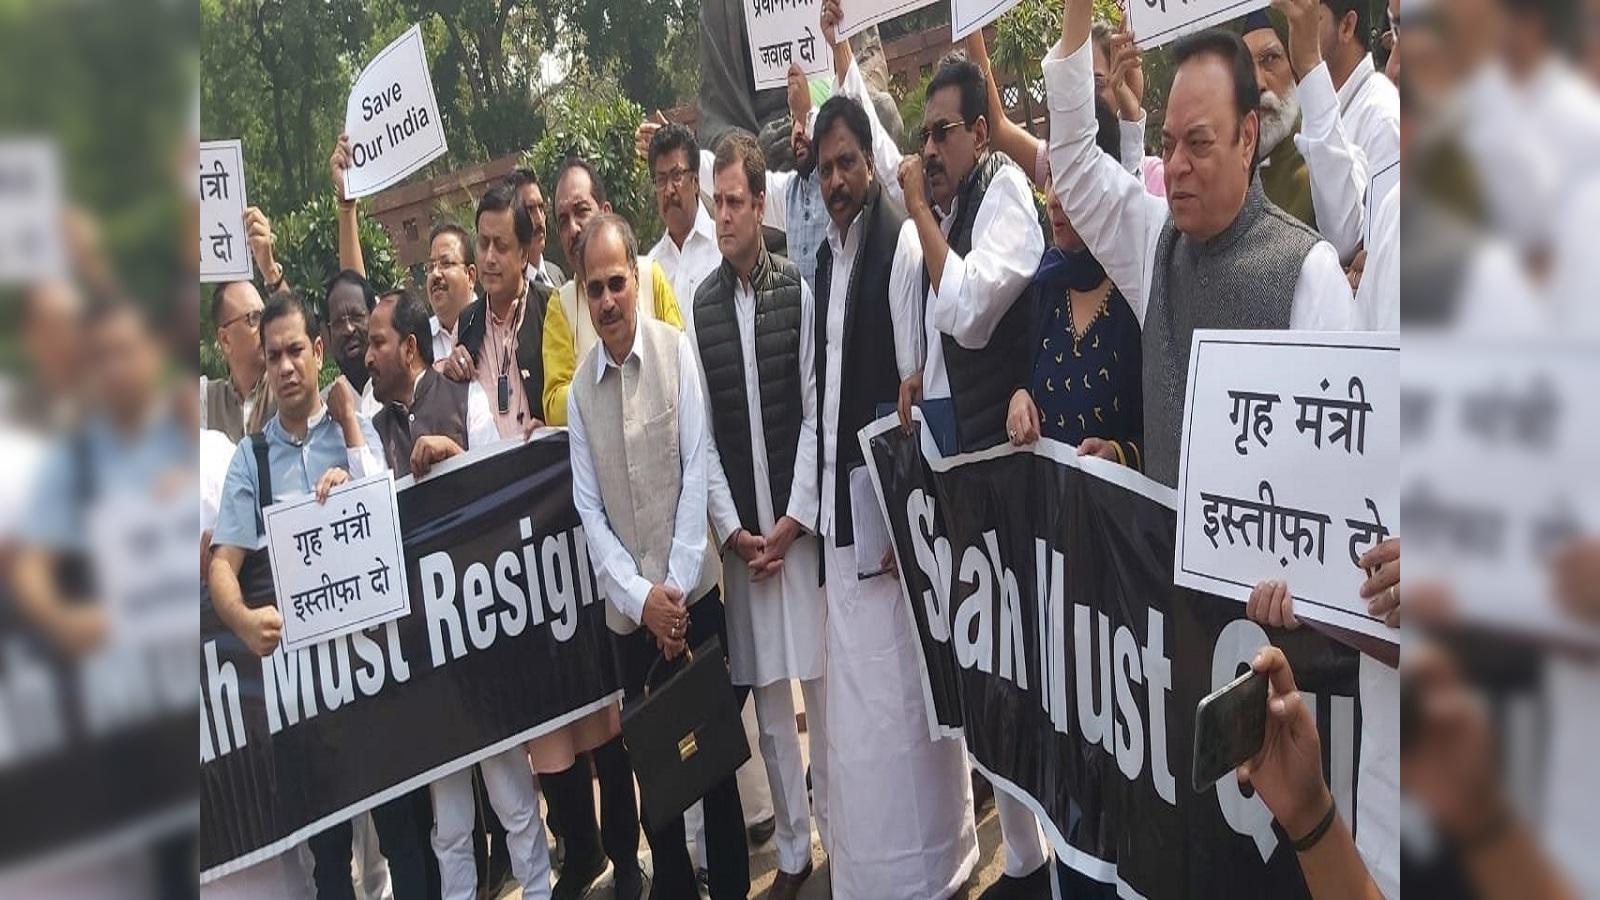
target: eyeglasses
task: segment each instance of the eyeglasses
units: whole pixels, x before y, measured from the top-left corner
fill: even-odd
[[[677,167],[666,173],[657,173],[653,175],[654,187],[658,190],[664,190],[669,184],[674,187],[681,187],[690,173],[688,169],[681,167]]]
[[[425,264],[425,271],[444,271],[464,265],[462,261],[450,259],[429,259]]]
[[[220,324],[217,328],[222,329],[230,327],[234,324],[243,321],[247,323],[247,327],[253,330],[259,327],[262,317],[262,310],[253,310],[234,317]]]
[[[592,300],[600,300],[608,290],[613,294],[620,294],[627,288],[627,277],[623,275],[615,275],[604,281],[597,279],[588,281],[586,285],[587,296]]]
[[[359,326],[365,325],[368,319],[367,314],[363,313],[348,313],[329,320],[330,329],[354,330]]]
[[[966,127],[967,123],[959,121],[938,123],[930,127],[925,127],[920,130],[920,144],[924,145],[931,139],[937,144],[942,145],[946,140],[951,130],[960,127]]]

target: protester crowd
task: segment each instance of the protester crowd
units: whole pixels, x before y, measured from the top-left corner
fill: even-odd
[[[720,637],[740,699],[750,695],[779,870],[766,897],[794,898],[823,863],[836,898],[943,898],[961,890],[977,861],[974,777],[962,738],[930,738],[914,624],[900,596],[894,557],[861,559],[856,538],[870,517],[859,431],[892,407],[909,430],[914,407],[946,456],[1050,439],[1177,487],[1191,341],[1196,329],[1399,330],[1400,185],[1374,197],[1377,174],[1402,159],[1400,0],[1273,0],[1272,10],[1176,40],[1158,156],[1146,155],[1143,63],[1133,33],[1094,21],[1090,0],[1064,0],[1060,39],[1044,58],[1048,140],[1008,119],[980,29],[932,73],[915,155],[903,155],[877,114],[849,43],[836,34],[846,0],[824,0],[819,28],[833,56],[833,95],[818,108],[798,67],[790,73],[792,171],[774,171],[752,136],[736,131],[704,148],[690,129],[651,118],[636,133],[666,233],[644,236],[614,211],[596,161],[570,157],[553,172],[516,171],[479,197],[471,229],[443,222],[432,229],[423,283],[380,295],[365,276],[355,201],[344,196],[350,141],[338,136],[329,159],[341,264],[320,310],[283,276],[268,215],[251,208],[243,222],[261,279],[217,285],[208,302],[229,376],[201,387],[202,567],[216,615],[257,654],[270,655],[283,639],[283,613],[249,601],[264,506],[385,470],[422,477],[450,457],[564,426],[570,439],[573,495],[600,587],[627,701],[641,695],[650,665]],[[512,877],[527,897],[584,898],[607,873],[619,899],[749,896],[752,790],[734,776],[704,795],[690,826],[645,827],[615,704],[314,836],[306,846],[207,886],[214,895],[474,898]],[[1265,646],[1252,665],[1271,680],[1266,744],[1238,773],[1273,811],[1315,898],[1400,896],[1396,831],[1351,831],[1323,776],[1318,729],[1282,652]],[[1005,872],[982,897],[1114,896],[1117,891],[1058,862],[1032,810],[1005,791],[994,792]],[[1399,792],[1401,767],[1451,743],[1430,729],[1402,754],[1397,719],[1401,679],[1390,663],[1363,657],[1363,782]],[[1483,806],[1465,809],[1443,785],[1418,797],[1501,869],[1552,878],[1515,815],[1485,786]],[[1400,540],[1392,537],[1364,555],[1362,600],[1393,629],[1401,625]],[[1460,689],[1446,660],[1429,657],[1423,706],[1462,742],[1488,739],[1448,695]],[[1263,577],[1246,605],[1249,618],[1272,628],[1298,628],[1289,584]],[[64,640],[89,640],[51,598],[46,555],[25,559],[22,600],[60,621]],[[44,549],[72,540],[73,525],[43,519],[29,527]],[[112,318],[90,332],[108,343],[133,324]],[[551,227],[571,275],[545,256]],[[802,754],[795,697],[802,698],[808,754]],[[638,861],[640,831],[651,849],[648,875]],[[318,384],[327,353],[340,375]]]

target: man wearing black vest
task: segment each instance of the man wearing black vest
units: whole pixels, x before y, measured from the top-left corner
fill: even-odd
[[[858,525],[882,516],[873,503],[852,503],[866,475],[857,432],[878,417],[878,406],[895,404],[901,382],[921,368],[921,249],[914,229],[877,180],[872,161],[872,130],[864,109],[853,99],[837,96],[823,104],[814,129],[822,188],[831,222],[818,256],[815,338],[819,417],[819,535],[822,539],[826,592],[827,845],[834,897],[913,898],[950,896],[966,879],[977,857],[964,747],[960,739],[929,740],[913,626],[886,558],[856,553]]]
[[[779,870],[768,897],[791,900],[812,870],[805,772],[796,725],[791,679],[800,679],[806,707],[820,820],[827,788],[822,691],[824,602],[818,579],[816,429],[813,297],[798,268],[787,259],[767,253],[761,234],[766,196],[766,158],[754,138],[735,132],[722,140],[714,164],[715,234],[723,261],[700,284],[694,296],[692,332],[706,383],[711,434],[709,448],[709,514],[719,541],[729,550],[724,579],[732,681],[753,688],[762,751],[774,805]]]
[[[901,423],[910,428],[909,407],[925,396],[925,415],[936,440],[945,453],[977,451],[1006,442],[1007,367],[1025,349],[1029,310],[1015,301],[1025,292],[1045,248],[1028,176],[1013,160],[989,148],[988,89],[984,71],[960,54],[943,60],[927,88],[920,155],[901,160],[898,173],[910,220],[915,224],[923,252],[926,289],[924,311],[926,350],[923,368],[901,387]],[[1012,897],[1038,897],[1048,894],[1048,855],[1036,818],[1022,803],[997,790],[995,803],[1006,853],[1003,875],[983,896],[985,900]]]
[[[476,382],[458,383],[446,379],[432,368],[432,339],[429,306],[418,296],[405,289],[384,296],[372,311],[366,362],[377,399],[384,405],[372,420],[391,470],[424,475],[433,464],[465,451],[499,442],[500,437],[482,387]],[[550,869],[536,787],[525,749],[520,744],[479,763],[486,794],[506,832],[503,847],[508,851],[511,869],[527,898],[550,897]],[[432,846],[438,860],[444,900],[472,900],[478,887],[472,842],[475,809],[471,768],[443,777],[429,786],[434,812]]]
[[[986,79],[981,69],[959,54],[944,60],[928,85],[920,155],[901,160],[898,175],[909,216],[920,238],[926,273],[925,324],[926,357],[923,369],[904,387],[900,407],[903,423],[909,426],[909,406],[921,395],[930,400],[949,399],[953,415],[928,414],[942,448],[972,452],[1005,441],[1007,361],[1016,357],[1027,327],[1027,312],[1015,302],[1025,290],[1044,250],[1043,234],[1027,174],[1007,156],[990,150]]]

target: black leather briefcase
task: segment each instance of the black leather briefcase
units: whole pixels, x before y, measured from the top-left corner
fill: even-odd
[[[646,826],[653,832],[688,808],[750,758],[750,750],[743,728],[741,713],[719,638],[715,637],[686,653],[672,675],[661,685],[651,687],[658,671],[674,665],[659,657],[646,675],[644,694],[623,710],[622,730],[632,765],[639,784]]]

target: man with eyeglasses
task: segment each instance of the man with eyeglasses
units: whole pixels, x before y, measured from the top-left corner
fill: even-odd
[[[529,214],[534,227],[534,236],[529,248],[524,271],[525,277],[532,283],[554,290],[566,283],[567,277],[560,267],[544,255],[547,236],[546,202],[537,178],[531,169],[519,168],[505,176],[504,181],[515,190],[520,201]]]
[[[910,428],[910,406],[922,399],[948,403],[949,415],[929,415],[937,438],[947,451],[982,449],[1005,441],[1005,408],[1011,390],[1004,372],[1026,326],[1026,313],[1014,303],[1029,284],[1045,245],[1028,175],[1013,160],[989,147],[988,84],[980,67],[957,54],[943,61],[928,86],[920,155],[901,160],[898,173],[909,219],[915,224],[924,255],[925,358],[922,369],[902,385],[899,405],[903,425]]]
[[[220,431],[236,444],[245,434],[259,431],[275,411],[275,404],[267,384],[265,359],[259,335],[263,301],[254,284],[247,280],[216,285],[211,296],[211,313],[215,326],[215,341],[228,367],[228,377],[220,380],[202,379],[200,428]]]
[[[574,281],[566,283],[547,307],[543,336],[543,361],[544,373],[543,408],[550,426],[566,426],[567,399],[576,367],[595,344],[598,337],[583,307],[582,287]],[[599,215],[612,212],[604,183],[592,164],[580,157],[570,157],[561,164],[554,178],[558,239],[569,262],[576,264],[577,245],[589,221]],[[647,255],[640,258],[639,302],[637,306],[640,314],[683,328],[683,319],[675,291],[662,266]]]
[[[652,175],[658,212],[666,226],[666,232],[649,253],[667,274],[676,297],[691,301],[700,283],[717,268],[721,261],[715,226],[700,197],[701,183],[698,168],[699,146],[692,132],[682,125],[674,123],[661,127],[650,140],[647,162]]]
[[[717,636],[728,646],[720,589],[721,561],[708,539],[708,435],[700,372],[690,338],[677,327],[640,312],[640,262],[632,229],[621,217],[605,212],[587,223],[572,254],[596,341],[579,363],[567,398],[574,498],[602,592],[626,697],[631,701],[642,693],[651,665],[662,655],[670,659]],[[731,774],[703,796],[709,837],[710,893],[713,900],[748,897],[750,882],[749,863],[736,778]],[[646,835],[655,861],[651,897],[696,898],[699,894],[680,816]],[[618,860],[619,876],[630,874],[637,836],[626,860]],[[618,896],[637,897],[635,878],[627,893]]]
[[[461,320],[477,299],[476,287],[477,275],[472,239],[465,229],[452,223],[445,223],[434,227],[430,235],[430,255],[425,265],[424,276],[429,303],[435,313],[430,320],[433,360],[440,362],[447,359],[456,346]]]

